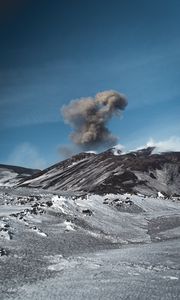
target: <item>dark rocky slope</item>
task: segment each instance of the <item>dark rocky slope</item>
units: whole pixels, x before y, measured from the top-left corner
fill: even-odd
[[[168,152],[157,154],[153,154],[154,148],[149,147],[149,148],[131,152],[126,154],[118,153],[117,150],[111,149],[99,154],[87,153],[81,153],[57,164],[39,173],[32,176],[23,182],[21,186],[49,189],[55,190],[91,192],[100,194],[109,193],[122,193],[127,192],[134,193],[138,192],[147,195],[155,195],[160,192],[167,196],[180,194],[180,152]]]

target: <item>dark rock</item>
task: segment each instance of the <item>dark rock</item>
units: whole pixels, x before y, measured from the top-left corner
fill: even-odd
[[[86,209],[82,210],[82,213],[87,215],[90,216],[92,215],[92,211],[89,209]]]
[[[149,174],[151,178],[156,179],[156,176],[152,173]]]
[[[0,256],[8,256],[9,252],[5,249],[4,248],[0,248]]]
[[[47,201],[46,204],[49,208],[50,207],[53,205],[52,201]]]

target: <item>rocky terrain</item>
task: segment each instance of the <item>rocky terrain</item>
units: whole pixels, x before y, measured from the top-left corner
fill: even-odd
[[[4,300],[45,299],[60,299],[64,300],[75,299],[124,299],[137,300],[153,299],[160,300],[179,299],[180,295],[180,216],[179,153],[175,152],[159,154],[155,154],[152,148],[142,150],[124,154],[114,149],[98,154],[88,153],[82,153],[42,171],[31,170],[26,172],[13,168],[13,172],[21,176],[17,181],[8,175],[5,181],[4,165],[1,173],[0,202],[0,299]]]

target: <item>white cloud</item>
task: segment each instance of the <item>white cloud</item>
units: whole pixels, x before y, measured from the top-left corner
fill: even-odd
[[[155,153],[171,151],[180,151],[180,137],[174,136],[171,137],[165,140],[157,141],[156,141],[152,138],[146,143],[145,147],[156,147],[156,149],[152,152]]]
[[[158,153],[172,151],[180,151],[180,137],[176,136],[172,136],[167,139],[162,140],[158,141],[153,138],[151,138],[143,145],[133,148],[134,149],[126,147],[123,145],[119,144],[114,147],[115,149],[120,150],[121,150],[123,154],[128,153],[132,151],[135,151],[149,147],[155,147],[153,154]]]
[[[25,167],[37,169],[43,169],[46,167],[46,163],[45,161],[38,152],[38,150],[34,146],[29,143],[23,143],[19,145],[18,145],[9,156],[7,162],[5,163],[12,165],[20,166]]]

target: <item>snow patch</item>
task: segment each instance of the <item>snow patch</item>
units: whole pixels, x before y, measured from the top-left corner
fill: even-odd
[[[164,195],[160,192],[158,192],[158,197],[160,198],[164,198]]]
[[[67,219],[64,223],[65,227],[66,225],[66,230],[69,231],[74,231],[75,230],[74,225],[71,221],[67,221]]]
[[[47,237],[47,234],[43,232],[38,228],[35,226],[34,227],[30,228],[38,234],[44,237]]]
[[[115,146],[114,146],[111,151],[112,151],[112,152],[115,156],[119,156],[120,155],[125,154],[125,149],[123,145],[119,144]]]
[[[52,198],[52,203],[54,204],[51,206],[57,209],[61,209],[59,210],[63,211],[61,212],[65,214],[66,213],[67,203],[66,205],[67,198],[66,198],[62,196],[54,195]]]
[[[93,154],[97,154],[97,152],[95,151],[90,151],[92,150],[84,152],[86,153]]]
[[[176,280],[180,279],[178,277],[174,276],[163,276],[164,279]]]

